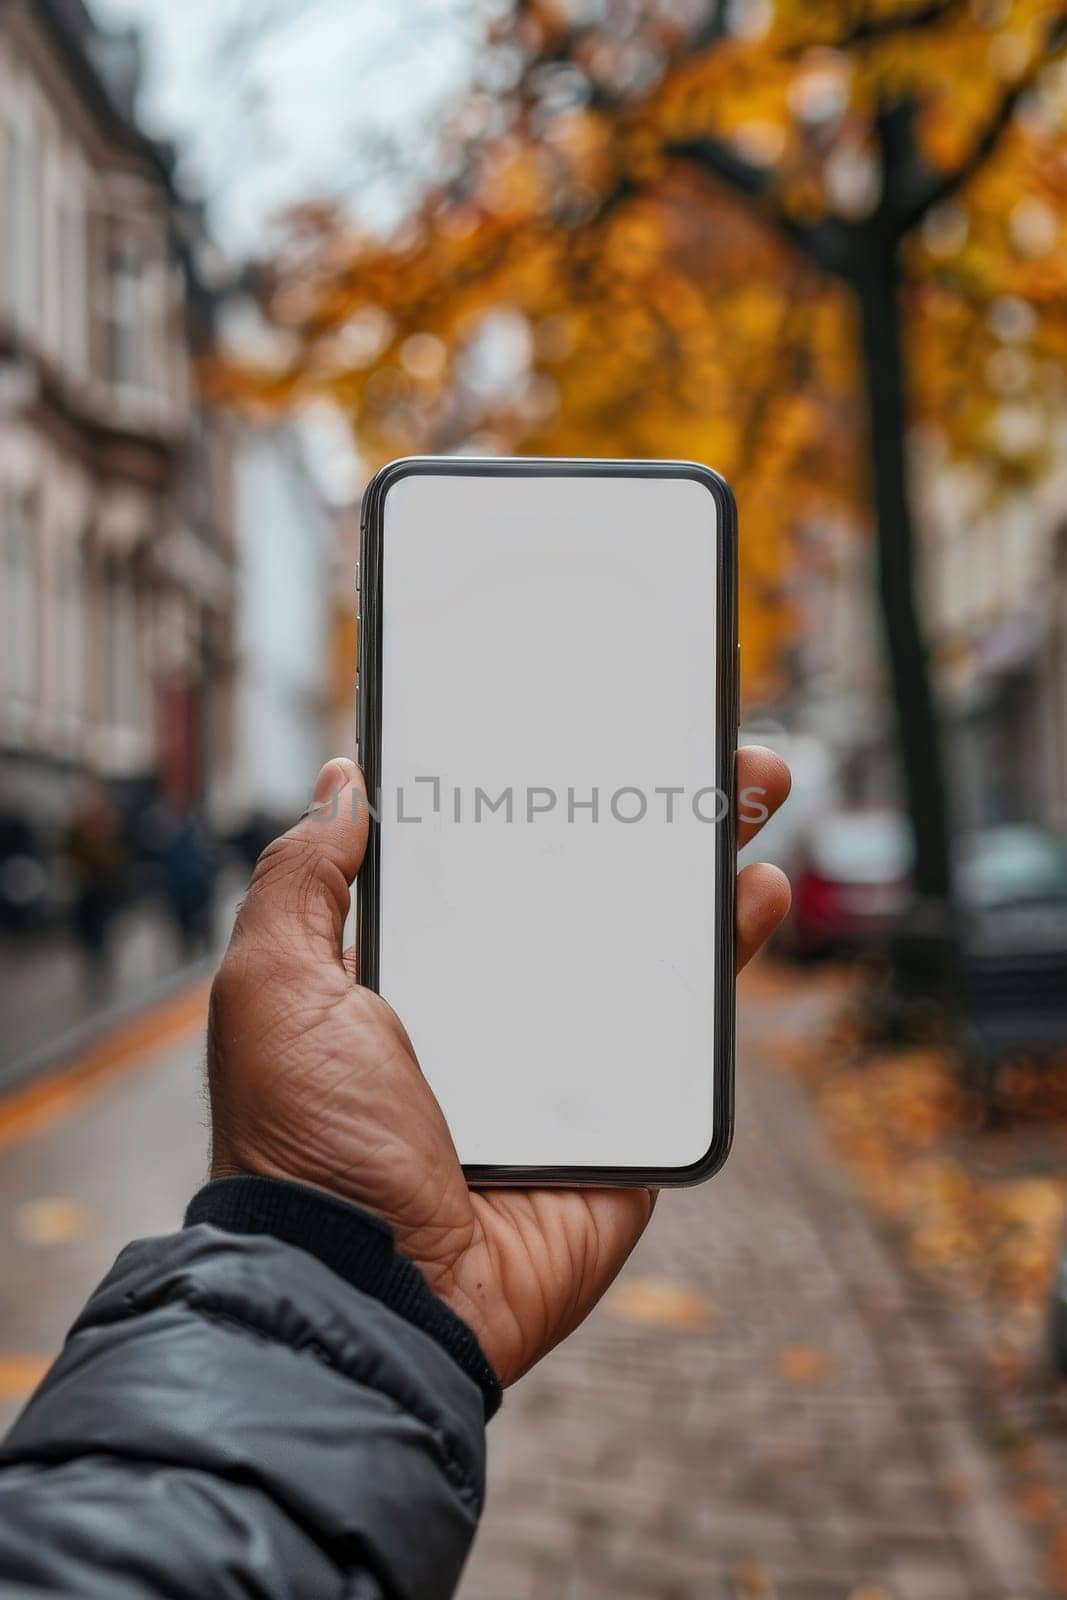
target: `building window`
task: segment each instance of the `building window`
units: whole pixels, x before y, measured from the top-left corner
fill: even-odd
[[[85,608],[86,596],[86,571],[80,541],[75,541],[61,555],[58,574],[56,615],[57,635],[59,704],[64,721],[75,729],[80,725],[85,711],[86,655]]]
[[[132,573],[121,566],[113,565],[106,569],[103,590],[103,663],[104,719],[113,728],[142,730],[145,725],[146,699],[143,618],[140,593]]]
[[[16,122],[8,126],[5,152],[6,184],[5,240],[7,255],[7,275],[11,288],[11,302],[17,319],[24,329],[36,331],[40,302],[40,206],[38,153],[31,136]]]
[[[112,222],[107,226],[99,314],[104,377],[120,389],[137,390],[144,384],[144,262],[136,240],[118,225]]]
[[[2,190],[0,197],[0,280],[5,308],[12,312],[15,306],[16,272],[15,260],[16,222],[15,216],[16,170],[16,142],[13,130],[9,122],[0,122],[0,183]]]
[[[35,495],[10,491],[4,496],[4,550],[6,611],[7,677],[12,705],[22,709],[36,704],[40,685],[40,640],[41,616],[40,551],[37,524],[37,501]]]
[[[62,255],[62,308],[63,330],[62,339],[64,358],[73,374],[79,378],[85,376],[87,361],[87,339],[85,295],[88,266],[87,262],[86,213],[75,201],[70,201],[63,210],[61,221]]]
[[[62,261],[65,242],[62,235],[62,189],[61,148],[57,126],[52,115],[42,111],[38,118],[39,136],[38,176],[39,190],[38,203],[40,232],[38,274],[38,342],[52,359],[61,358],[64,322],[63,293],[65,287]]]

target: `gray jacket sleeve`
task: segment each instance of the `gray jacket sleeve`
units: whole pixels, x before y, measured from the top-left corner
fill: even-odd
[[[478,1385],[434,1338],[303,1250],[266,1235],[244,1237],[203,1225],[129,1246],[78,1319],[56,1363],[0,1451],[0,1589],[9,1600],[78,1596],[80,1600],[249,1600],[445,1600],[453,1593],[481,1511],[484,1483],[484,1405]]]

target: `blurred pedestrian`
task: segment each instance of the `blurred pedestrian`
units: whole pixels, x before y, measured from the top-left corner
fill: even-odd
[[[91,779],[80,796],[66,834],[65,851],[73,878],[72,924],[83,953],[85,984],[92,997],[97,1000],[110,989],[113,973],[111,932],[114,916],[120,904],[126,854],[120,815],[104,784]]]
[[[263,809],[257,807],[248,812],[240,826],[234,830],[230,837],[229,843],[241,862],[251,871],[262,852],[285,827],[285,823],[279,824],[277,817]]]
[[[145,820],[143,833],[149,857],[157,869],[165,902],[177,935],[183,959],[191,961],[209,953],[213,946],[215,901],[218,873],[218,851],[214,837],[202,814],[194,807],[183,807],[164,801],[153,807]]]

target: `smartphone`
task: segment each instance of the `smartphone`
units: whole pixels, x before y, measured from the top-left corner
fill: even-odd
[[[370,844],[356,893],[360,981],[384,995],[403,1019],[472,1184],[682,1185],[709,1178],[725,1160],[732,1136],[734,989],[734,763],[738,714],[735,504],[725,481],[703,465],[673,461],[447,458],[400,459],[376,474],[363,499],[360,566],[358,745],[372,809]]]

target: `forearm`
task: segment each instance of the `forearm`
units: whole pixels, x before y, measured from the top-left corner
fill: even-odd
[[[480,1514],[484,1477],[484,1420],[500,1393],[471,1333],[436,1300],[372,1218],[292,1186],[235,1180],[201,1191],[185,1233],[129,1246],[76,1323],[62,1354],[0,1453],[0,1573],[6,1593],[121,1597],[245,1595],[404,1596],[445,1600],[453,1591]],[[227,1230],[195,1220],[210,1213]]]

